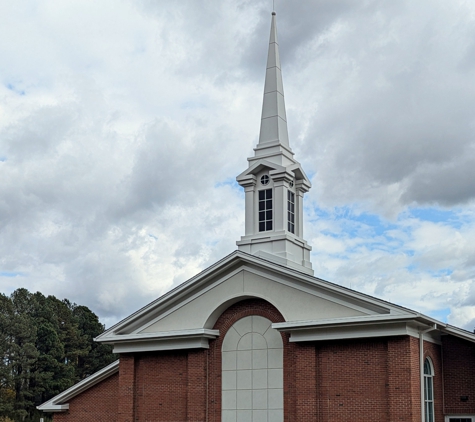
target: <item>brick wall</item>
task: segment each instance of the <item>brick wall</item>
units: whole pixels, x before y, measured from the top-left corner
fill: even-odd
[[[206,387],[207,383],[208,350],[191,350],[188,354],[188,375],[187,398],[187,421],[193,422],[206,420],[207,398],[207,391]]]
[[[342,341],[326,342],[317,346],[318,397],[319,417],[318,421],[323,422],[337,421],[341,422],[352,421],[379,422],[388,420],[387,356],[387,345],[385,340],[353,340],[349,341]]]
[[[117,422],[118,418],[118,407],[117,402],[119,378],[119,374],[115,374],[102,381],[69,401],[69,411],[64,413],[58,413],[53,416],[54,422],[90,422],[96,421],[107,422]]]
[[[420,422],[419,339],[407,336],[372,339],[339,340],[314,343],[290,343],[288,334],[282,334],[284,349],[284,421],[289,422],[311,421],[324,422]],[[70,401],[70,412],[55,415],[55,422],[97,421],[142,422],[221,421],[221,346],[227,331],[237,320],[250,315],[260,315],[274,322],[284,322],[283,317],[271,304],[259,299],[248,299],[230,306],[218,319],[214,328],[220,330],[220,337],[212,341],[208,350],[203,349],[126,354],[121,355],[120,372],[88,390]],[[446,411],[454,413],[474,412],[473,376],[475,372],[475,349],[471,344],[452,337],[445,337],[444,344],[445,375],[442,369],[442,355],[440,346],[425,342],[425,357],[430,356],[436,373],[434,379],[436,420],[443,421],[443,380],[446,388]],[[469,395],[469,402],[461,403],[459,395]]]
[[[167,351],[165,352],[141,353],[135,354],[135,421],[153,422],[187,421],[188,351]]]
[[[120,354],[119,369],[119,377],[118,400],[118,422],[133,422],[135,418],[135,362],[134,355],[130,354]]]
[[[407,336],[393,337],[387,339],[387,349],[388,353],[387,358],[387,385],[388,407],[390,420],[409,422],[420,422],[421,409],[420,406],[420,387],[419,354],[418,339]]]
[[[311,344],[297,344],[293,343],[294,372],[294,376],[295,382],[294,393],[290,395],[289,399],[293,402],[294,411],[293,418],[290,414],[287,420],[306,421],[314,421],[318,420],[318,398],[317,383],[319,379],[317,372],[317,356],[315,350],[315,346]]]
[[[442,336],[442,354],[444,369],[443,376],[444,380],[445,404],[445,414],[475,414],[475,344],[466,341],[452,336]],[[468,396],[468,401],[464,402],[460,400],[462,396]]]

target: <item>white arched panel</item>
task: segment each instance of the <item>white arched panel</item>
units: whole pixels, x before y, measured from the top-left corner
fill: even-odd
[[[228,331],[224,339],[222,347],[222,422],[283,422],[283,345],[280,333],[271,327],[271,321],[261,316],[248,316],[236,322]]]

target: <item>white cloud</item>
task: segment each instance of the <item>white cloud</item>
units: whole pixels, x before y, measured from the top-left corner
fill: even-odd
[[[230,181],[247,166],[246,158],[257,141],[270,17],[268,1],[132,1],[0,2],[0,271],[17,277],[0,277],[0,289],[7,293],[20,285],[88,305],[110,325],[235,249],[235,242],[243,234],[243,195]],[[474,324],[475,230],[473,204],[475,193],[473,128],[475,43],[473,26],[475,8],[470,2],[426,0],[415,2],[304,0],[297,2],[276,2],[291,144],[315,185],[307,198],[308,215],[305,236],[313,248],[315,275],[431,314],[450,308],[449,322],[469,328]],[[452,208],[452,217],[435,222],[409,210],[427,206]]]

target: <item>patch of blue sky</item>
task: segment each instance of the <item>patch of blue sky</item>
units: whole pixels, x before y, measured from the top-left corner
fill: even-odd
[[[309,180],[312,180],[317,173],[316,171],[307,171],[305,172]]]
[[[410,262],[412,263],[405,267],[408,272],[415,273],[422,272],[426,275],[428,275],[434,278],[448,277],[453,274],[454,270],[448,267],[445,268],[431,269],[424,265],[420,265],[416,262]],[[405,251],[406,255],[413,256],[415,252],[411,251]]]
[[[430,275],[435,278],[438,278],[446,276],[449,276],[454,273],[453,272],[454,270],[450,268],[440,268],[442,269],[432,270],[425,270],[425,273]]]
[[[224,186],[229,186],[233,189],[239,190],[241,191],[242,189],[238,183],[237,182],[235,178],[230,177],[218,182],[214,185],[215,188],[226,187]]]
[[[5,162],[7,159],[5,156],[0,156],[0,162]]]
[[[21,272],[16,272],[0,271],[0,277],[6,277],[10,278],[15,277],[20,277],[25,276],[25,274]]]
[[[390,253],[407,253],[404,247],[405,241],[405,236],[401,233],[409,230],[409,228],[382,218],[376,214],[355,212],[354,208],[345,206],[346,207],[336,207],[330,210],[317,208],[308,209],[307,215],[310,214],[309,220],[315,223],[320,219],[324,220],[337,221],[337,226],[322,230],[320,234],[337,239],[357,240],[355,242],[351,242],[346,245],[345,253],[363,249],[384,251]],[[413,255],[413,251],[407,251],[409,255]]]
[[[443,308],[445,309],[440,309],[431,311],[429,312],[429,316],[434,318],[445,323],[449,322],[448,321],[448,316],[449,316],[451,312],[450,308]]]
[[[357,213],[350,207],[345,206],[341,207],[336,207],[331,211],[325,210],[318,208],[314,209],[314,214],[317,218],[334,219],[338,220],[343,227],[345,235],[351,237],[360,237],[369,235],[373,237],[378,236],[385,236],[393,230],[399,230],[398,225],[383,219],[378,214],[362,213]],[[393,237],[389,235],[388,237]]]
[[[12,83],[8,83],[4,85],[6,86],[6,88],[15,93],[21,96],[22,96],[26,95],[25,90],[17,87],[17,86]]]
[[[421,208],[419,207],[417,208],[409,208],[405,213],[401,214],[400,218],[406,218],[408,215],[421,221],[426,221],[436,223],[443,223],[452,227],[456,228],[460,228],[465,222],[463,218],[460,214],[457,209],[446,210],[446,209],[435,207],[425,207]]]
[[[319,219],[327,219],[331,218],[331,214],[329,210],[317,207],[313,207],[309,205],[304,202],[304,210],[309,217],[310,215],[310,221],[313,221]]]
[[[409,272],[414,272],[418,271],[419,268],[418,265],[413,262],[410,263],[410,264],[405,267]],[[413,254],[412,255],[413,257]]]
[[[213,240],[209,240],[205,242],[206,246],[208,246],[213,248],[217,246],[219,244],[220,240],[218,239],[211,239]]]

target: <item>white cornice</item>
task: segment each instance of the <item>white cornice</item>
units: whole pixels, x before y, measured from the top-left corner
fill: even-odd
[[[282,332],[286,332],[291,333],[290,342],[300,342],[334,340],[382,337],[408,335],[418,338],[420,333],[426,328],[431,325],[431,321],[418,314],[407,314],[403,315],[373,315],[310,321],[294,321],[282,323],[273,323],[272,327]],[[439,328],[439,334],[426,335],[425,340],[435,343],[440,344],[440,327]]]
[[[81,381],[44,403],[37,407],[37,409],[46,412],[64,412],[69,409],[69,405],[68,401],[79,394],[111,376],[119,371],[119,360],[116,361],[90,376]]]
[[[205,349],[209,348],[209,338],[201,337],[190,337],[186,338],[180,338],[162,339],[158,341],[154,340],[146,341],[129,341],[121,343],[114,343],[113,352],[118,354],[127,353],[161,351],[172,350]]]
[[[272,327],[280,331],[289,331],[302,330],[310,328],[341,326],[349,326],[369,324],[394,322],[409,321],[417,319],[417,314],[401,314],[397,315],[389,314],[382,315],[376,314],[371,315],[360,316],[317,320],[294,321],[279,323],[274,323]]]
[[[208,339],[216,339],[219,335],[219,330],[201,329],[193,329],[189,330],[183,330],[163,332],[151,333],[113,334],[105,338],[97,338],[96,341],[114,345],[113,353],[124,353],[169,350],[173,350],[197,348],[209,348]]]
[[[418,329],[405,322],[399,322],[388,324],[373,324],[333,327],[314,327],[303,330],[290,331],[291,335],[290,342],[308,342],[351,339],[374,338],[378,338],[394,336],[409,335],[417,338],[419,334]]]
[[[95,341],[106,343],[116,343],[133,341],[138,342],[142,341],[161,340],[179,339],[186,338],[199,337],[211,339],[219,336],[219,330],[201,329],[192,329],[188,330],[182,330],[152,333],[143,333],[113,335],[107,338],[100,339],[96,337]]]

